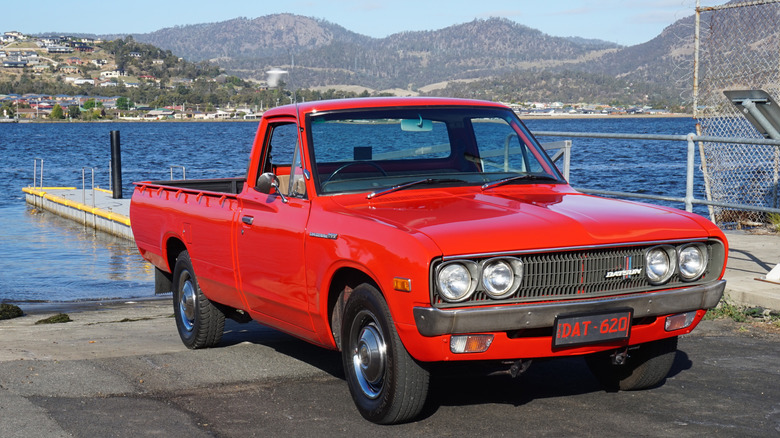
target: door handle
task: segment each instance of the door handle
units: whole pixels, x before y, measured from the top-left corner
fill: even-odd
[[[254,220],[254,217],[252,216],[243,216],[241,220],[244,224],[248,225],[252,225]]]

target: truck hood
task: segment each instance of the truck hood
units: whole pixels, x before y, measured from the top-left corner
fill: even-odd
[[[674,209],[586,195],[568,189],[531,192],[509,188],[507,190],[471,191],[456,194],[438,190],[417,190],[389,195],[369,201],[361,197],[349,197],[336,201],[349,212],[361,216],[366,216],[396,227],[425,234],[441,249],[443,255],[456,255],[625,243],[698,238],[708,237],[708,232],[690,214]]]

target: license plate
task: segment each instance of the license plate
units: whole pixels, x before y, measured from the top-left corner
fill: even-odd
[[[632,314],[632,310],[621,310],[607,313],[593,314],[563,315],[556,318],[554,329],[553,347],[557,347],[592,344],[629,338]]]

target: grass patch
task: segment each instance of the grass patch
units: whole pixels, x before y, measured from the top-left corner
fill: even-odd
[[[53,324],[71,322],[69,315],[64,313],[59,313],[61,314],[54,315],[50,317],[42,319],[34,323],[37,325],[40,324]]]

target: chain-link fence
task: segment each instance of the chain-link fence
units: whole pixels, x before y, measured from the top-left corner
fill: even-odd
[[[745,116],[747,110],[734,104],[734,99],[723,92],[733,90],[764,90],[776,103],[780,101],[780,0],[761,0],[755,1],[732,2],[717,7],[696,7],[696,24],[697,46],[694,69],[694,116],[698,122],[699,135],[723,137],[766,138]],[[780,154],[776,146],[714,143],[703,143],[699,146],[708,200],[761,207],[778,208],[778,170],[780,166]],[[764,212],[711,207],[710,214],[722,228],[737,228],[761,226],[770,220]]]

